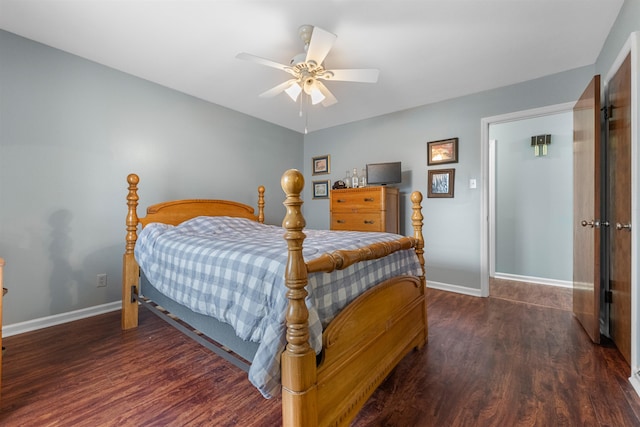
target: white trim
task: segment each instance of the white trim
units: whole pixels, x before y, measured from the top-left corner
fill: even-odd
[[[111,303],[90,307],[73,311],[17,323],[8,325],[3,325],[2,330],[2,335],[6,337],[33,331],[44,328],[74,321],[122,309],[122,305],[121,301],[117,301]]]
[[[427,287],[430,288],[435,289],[457,293],[467,295],[478,297],[482,296],[479,289],[475,288],[471,288],[462,286],[443,283],[441,282],[427,281]]]
[[[495,162],[490,156],[495,156],[495,149],[492,149],[489,139],[489,125],[538,117],[570,111],[574,108],[575,102],[569,102],[560,104],[489,117],[481,119],[481,175],[482,179],[481,224],[481,246],[480,250],[481,258],[480,262],[481,270],[481,296],[489,296],[489,285],[490,267],[495,259],[495,246],[490,239],[495,239],[495,206],[490,203],[494,196],[488,178],[495,175]]]
[[[496,273],[491,276],[497,279],[501,279],[513,281],[524,282],[543,285],[559,287],[566,288],[573,288],[573,282],[553,279],[543,278],[530,276],[526,276],[503,273]]]
[[[637,394],[640,396],[640,372],[636,372],[632,374],[632,375],[629,379],[629,380]]]
[[[494,277],[496,272],[496,255],[496,245],[495,218],[496,196],[495,191],[490,190],[496,188],[496,148],[497,141],[494,139],[489,140],[488,155],[489,178],[488,182],[489,186],[488,196],[489,216],[488,214],[489,230],[489,277]]]
[[[631,216],[634,226],[631,230],[631,239],[632,243],[631,254],[631,364],[633,375],[637,382],[637,377],[640,366],[640,350],[639,327],[640,293],[638,287],[639,274],[638,267],[638,250],[640,242],[640,234],[637,228],[640,223],[640,215],[638,193],[640,187],[639,176],[640,152],[639,148],[640,140],[640,83],[639,79],[640,71],[640,32],[633,32],[630,37],[632,56],[631,72],[632,76],[631,87],[631,127],[632,131],[631,150],[631,177],[632,183]],[[634,385],[636,392],[640,396],[640,389]]]

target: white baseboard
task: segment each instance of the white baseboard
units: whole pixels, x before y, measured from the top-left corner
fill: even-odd
[[[479,289],[466,287],[462,286],[443,283],[441,282],[427,281],[427,287],[430,288],[462,294],[479,297],[481,297],[481,290]]]
[[[121,301],[117,301],[110,303],[86,308],[74,311],[31,320],[8,325],[3,325],[2,330],[2,336],[6,337],[28,332],[73,321],[78,320],[122,309],[122,305]]]
[[[636,371],[629,379],[629,380],[632,385],[638,396],[640,396],[640,373]]]
[[[504,273],[498,273],[496,272],[493,277],[497,279],[516,281],[537,284],[569,288],[573,288],[573,282],[560,280],[543,278],[537,277],[516,275]]]

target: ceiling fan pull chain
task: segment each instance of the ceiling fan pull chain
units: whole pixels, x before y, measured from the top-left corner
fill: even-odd
[[[305,98],[304,96],[300,96],[300,102],[299,117],[303,117],[303,99]]]
[[[308,132],[308,114],[309,110],[308,105],[306,106],[308,107],[304,109],[304,115],[305,121],[304,134],[306,135]],[[301,108],[302,110],[302,103],[303,102],[301,99]],[[307,104],[308,104],[309,101],[307,101]],[[301,109],[301,113],[302,115],[302,111]],[[306,98],[308,97],[303,97]]]

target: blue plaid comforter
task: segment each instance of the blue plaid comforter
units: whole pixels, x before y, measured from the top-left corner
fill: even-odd
[[[165,295],[196,312],[214,317],[231,325],[241,339],[260,343],[249,372],[249,380],[268,398],[280,394],[280,356],[286,343],[285,332],[286,287],[284,282],[287,248],[283,228],[264,224],[245,219],[226,217],[198,217],[176,226],[154,223],[147,225],[140,233],[135,249],[135,257],[150,282]],[[382,281],[399,274],[420,275],[421,268],[414,250],[402,250],[382,259],[358,263],[342,271],[309,274],[308,301],[311,345],[317,353],[322,349],[322,331],[339,311],[367,289]],[[342,232],[317,230],[305,230],[303,255],[305,262],[338,249],[353,249],[377,242],[397,239],[399,235],[384,233]]]

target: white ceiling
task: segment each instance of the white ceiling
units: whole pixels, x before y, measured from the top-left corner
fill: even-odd
[[[325,61],[326,68],[376,68],[380,70],[379,82],[374,84],[339,82],[325,83],[340,102],[330,107],[312,106],[308,111],[308,131],[312,131],[528,80],[594,63],[624,0],[227,0],[194,1],[190,0],[123,1],[93,0],[0,0],[0,28],[88,59],[194,96],[302,133],[306,122],[298,115],[300,108],[283,93],[271,99],[258,98],[259,94],[290,77],[286,72],[235,58],[238,53],[245,52],[285,64],[304,48],[297,32],[301,24],[313,24],[339,36]]]

